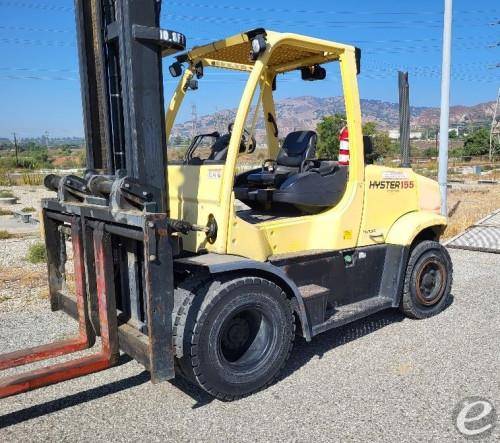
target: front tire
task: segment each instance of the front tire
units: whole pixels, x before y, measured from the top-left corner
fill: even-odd
[[[176,334],[178,361],[182,373],[186,378],[214,396],[223,400],[233,400],[257,391],[270,384],[275,380],[288,358],[292,347],[295,331],[294,319],[291,305],[282,289],[270,281],[255,277],[241,277],[222,282],[211,282],[200,286],[186,297],[186,301],[179,303],[185,307],[180,310],[176,321],[177,325],[182,325],[182,332],[178,326]]]
[[[448,252],[440,243],[433,241],[424,241],[420,243],[411,251],[406,271],[403,295],[401,305],[402,312],[410,318],[419,319],[427,318],[438,314],[448,305],[451,293],[453,269],[451,259]]]

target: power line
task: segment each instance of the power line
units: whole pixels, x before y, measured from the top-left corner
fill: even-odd
[[[24,76],[16,75],[6,75],[4,76],[0,76],[0,80],[29,80],[52,81],[78,81],[78,78],[53,76],[54,77],[42,76],[28,75]]]
[[[28,46],[47,46],[66,47],[70,47],[75,46],[75,42],[69,41],[44,40],[38,40],[15,38],[0,38],[0,43],[9,44],[14,44]]]
[[[420,10],[416,11],[357,11],[347,10],[343,11],[333,10],[320,10],[300,9],[278,8],[269,8],[233,5],[209,4],[187,2],[183,2],[170,0],[168,4],[172,4],[186,8],[199,8],[257,12],[280,13],[312,14],[319,15],[331,14],[332,15],[367,15],[371,16],[376,15],[409,15],[413,16],[418,15],[435,15],[442,16],[442,11],[424,11]],[[467,10],[457,11],[457,13],[469,14],[494,14],[499,12],[498,8],[489,10]]]
[[[9,80],[62,81],[79,81],[79,79],[75,77],[51,76],[47,76],[27,75],[23,76],[19,75],[6,75],[4,76],[0,76],[0,80]],[[451,77],[455,80],[467,81],[477,83],[494,83],[498,81],[498,77],[494,76],[474,75],[466,73],[454,72]],[[380,80],[392,79],[396,70],[392,72],[370,72],[362,74],[361,79]],[[416,78],[438,78],[441,73],[437,72],[422,73],[420,72],[411,72],[412,76]],[[229,78],[224,79],[224,83],[245,83],[247,80],[243,78],[234,79]],[[301,82],[302,80],[298,78],[294,79],[290,78],[282,78],[279,82]],[[201,83],[220,83],[221,80],[207,78]],[[165,80],[165,83],[178,83],[174,80]]]
[[[427,38],[423,39],[397,39],[377,40],[373,39],[365,40],[351,40],[355,44],[365,44],[363,45],[374,44],[401,43],[426,42],[440,42],[441,38]],[[37,28],[21,26],[10,26],[0,25],[0,30],[9,30],[35,32],[67,33],[74,34],[74,31],[69,29],[45,28]],[[483,41],[487,36],[475,36],[467,37],[457,37],[453,40],[476,41]],[[212,37],[195,37],[187,36],[188,40],[193,40],[198,41],[202,40],[207,41],[211,41]],[[46,41],[58,45],[70,45],[70,42],[56,41]],[[492,47],[497,47],[500,43],[486,43]],[[27,40],[32,44],[33,40]]]
[[[440,45],[423,45],[421,46],[408,46],[392,47],[388,46],[380,49],[374,49],[368,48],[363,51],[367,54],[373,54],[382,53],[387,54],[410,53],[431,52],[440,51]],[[0,44],[7,44],[11,45],[14,44],[24,46],[38,46],[61,47],[71,47],[75,46],[75,41],[39,40],[16,38],[0,38]],[[491,43],[484,43],[484,45],[458,44],[453,45],[455,49],[468,50],[491,49]]]
[[[0,6],[16,7],[30,9],[37,9],[47,11],[71,12],[75,10],[71,7],[59,6],[40,3],[33,3],[13,1],[4,1],[0,1]]]
[[[29,67],[31,68],[25,67],[0,67],[0,71],[10,71],[33,72],[57,72],[74,73],[78,73],[78,70],[74,69],[58,68],[49,68]]]
[[[8,26],[4,25],[0,25],[0,30],[17,31],[39,32],[62,33],[69,33],[73,34],[76,32],[73,30],[66,29],[44,28],[39,28],[19,26],[8,25]]]
[[[414,25],[430,27],[438,27],[442,26],[440,20],[399,20],[395,21],[387,20],[356,21],[348,22],[341,20],[336,21],[330,20],[323,21],[311,20],[261,19],[254,19],[254,25],[262,26],[262,24],[286,25],[297,26],[301,25],[318,27],[323,26],[359,27],[368,28],[395,29],[406,28],[410,25]],[[202,16],[196,15],[184,15],[164,13],[163,16],[167,18],[183,21],[203,21],[204,23],[225,24],[243,24],[250,27],[252,22],[247,18],[225,17]],[[456,23],[455,26],[484,26],[488,23],[482,22],[477,22],[466,21],[464,24]]]
[[[205,5],[202,7],[230,10],[251,10],[257,12],[284,13],[290,13],[305,14],[310,13],[323,15],[332,13],[332,11],[324,10],[314,11],[273,8],[255,8],[240,6]],[[52,5],[41,3],[32,3],[0,0],[0,6],[4,6],[24,8],[40,10],[44,11],[73,12],[73,8],[69,7]],[[208,17],[171,14],[164,14],[164,16],[171,18],[176,18],[182,20],[200,20],[209,23],[240,23],[249,24],[247,19],[212,17]],[[335,11],[335,15],[344,14],[354,15],[357,14],[362,14],[371,16],[376,15],[403,15],[418,16],[422,11],[403,12],[359,11]],[[366,25],[389,26],[394,27],[395,22],[386,20],[368,21],[357,21],[349,24],[344,21],[328,21],[324,25],[353,25],[366,27]],[[431,24],[440,25],[440,20],[408,20],[399,22],[398,28],[403,28],[410,24],[414,24],[427,25]],[[269,23],[286,24],[290,24],[295,25],[300,24],[317,26],[319,24],[315,21],[307,21],[271,20],[273,21],[263,20]],[[484,13],[490,15],[497,12],[496,10],[480,10],[476,13]],[[473,11],[465,11],[468,17]],[[473,26],[470,21],[466,21],[468,26]],[[185,8],[186,4],[177,3]],[[428,13],[437,14],[439,13],[430,11]],[[201,4],[192,4],[201,7]]]
[[[301,14],[324,15],[345,15],[354,16],[358,15],[375,16],[403,16],[407,15],[412,16],[424,15],[425,16],[442,16],[442,10],[432,11],[424,11],[420,10],[408,11],[382,11],[378,10],[372,11],[334,10],[329,10],[325,9],[321,10],[282,8],[269,8],[249,6],[209,4],[190,2],[185,2],[170,0],[168,4],[179,6],[183,9],[188,8],[213,9],[221,10],[259,12],[260,13],[288,13]],[[35,3],[15,1],[10,1],[0,0],[0,6],[14,7],[47,11],[70,12],[74,11],[73,7],[60,6],[43,3]],[[463,14],[469,16],[473,14],[483,14],[490,15],[499,13],[499,9],[481,9],[477,10],[459,10],[456,14]]]

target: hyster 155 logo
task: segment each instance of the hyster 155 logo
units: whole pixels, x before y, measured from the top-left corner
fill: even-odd
[[[408,174],[404,171],[388,171],[382,171],[382,180],[371,180],[369,184],[369,189],[392,190],[396,190],[413,189],[415,186],[414,182],[410,180]]]
[[[415,186],[414,182],[405,180],[404,181],[396,180],[382,180],[378,181],[370,181],[369,185],[369,189],[392,190],[396,190],[413,189]]]

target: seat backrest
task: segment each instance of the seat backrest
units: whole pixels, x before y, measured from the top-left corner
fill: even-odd
[[[317,137],[315,131],[296,131],[288,134],[286,137],[277,158],[277,165],[289,167],[300,167],[303,161],[307,158],[315,158]]]

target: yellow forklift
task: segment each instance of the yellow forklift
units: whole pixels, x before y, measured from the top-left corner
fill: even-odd
[[[438,242],[448,220],[439,214],[440,200],[437,183],[413,172],[410,167],[391,168],[370,164],[365,155],[371,141],[363,136],[357,78],[361,63],[361,51],[355,47],[300,35],[257,29],[184,52],[185,38],[180,33],[159,29],[159,1],[76,0],[76,6],[87,148],[88,168],[84,176],[47,176],[46,186],[58,192],[57,198],[42,201],[52,310],[62,310],[79,320],[80,334],[76,339],[0,356],[0,370],[93,346],[96,336],[101,336],[101,353],[0,380],[0,398],[107,368],[116,362],[120,349],[140,362],[150,371],[154,383],[181,375],[217,398],[231,401],[272,384],[289,357],[296,334],[310,341],[315,335],[385,309],[398,308],[411,318],[421,319],[437,314],[448,305],[452,281],[452,264],[448,253]],[[281,135],[273,94],[279,83],[278,75],[298,71],[304,81],[328,82],[324,64],[338,64],[341,74],[349,139],[349,164],[316,156],[317,134],[308,128]],[[184,98],[211,84],[203,82],[215,69],[248,75],[236,115],[226,133],[196,134],[181,161],[167,161],[167,144]],[[180,81],[164,114],[161,59],[177,52],[168,72]],[[254,133],[258,112],[263,111],[268,159],[259,164]],[[67,293],[65,282],[66,241],[72,241],[77,295]],[[240,171],[237,159],[254,155],[254,169]]]

